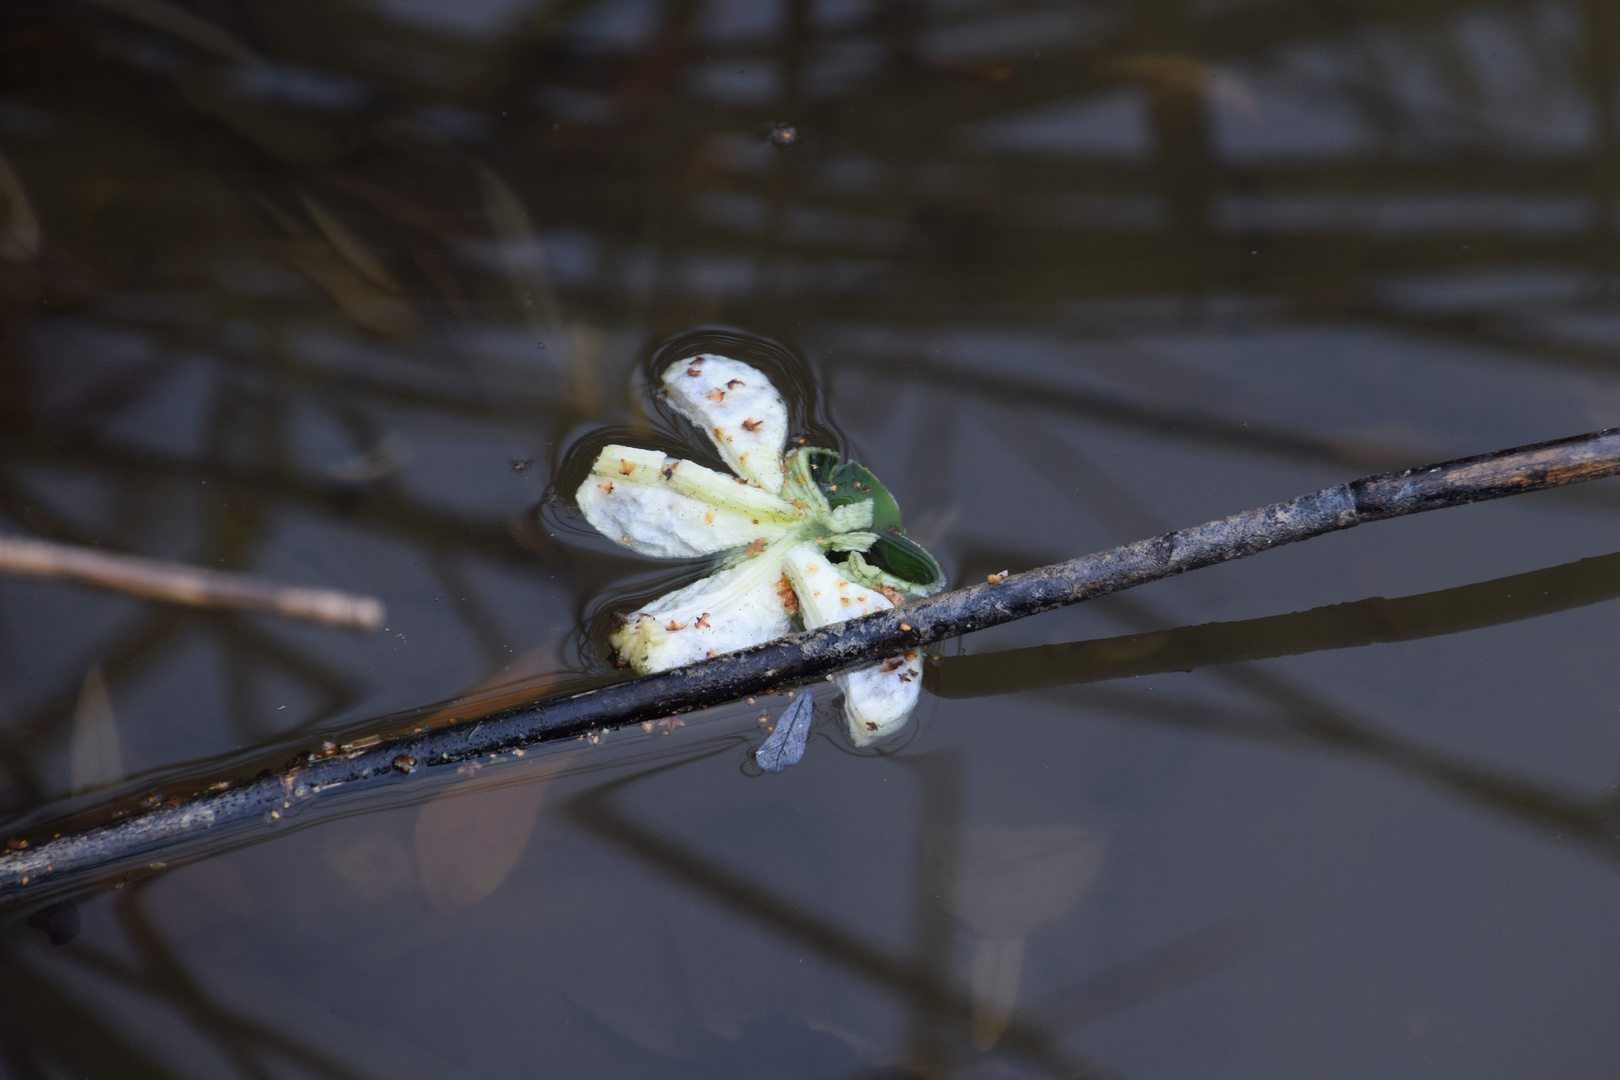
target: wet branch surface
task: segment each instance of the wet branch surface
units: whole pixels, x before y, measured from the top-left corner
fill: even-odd
[[[877,658],[1369,522],[1620,475],[1620,429],[1609,430],[1438,464],[1371,476],[1192,527],[919,601],[906,607],[795,635],[689,666],[400,736],[376,737],[307,753],[283,771],[214,787],[52,839],[13,837],[0,861],[0,895],[29,893],[71,875],[111,870],[164,848],[237,826],[273,821],[335,796],[395,783],[478,758],[514,754],[529,746],[567,739],[792,687]]]

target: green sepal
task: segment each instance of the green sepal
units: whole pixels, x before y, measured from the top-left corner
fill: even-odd
[[[840,567],[848,579],[873,587],[886,585],[913,596],[929,596],[942,590],[946,583],[942,569],[932,555],[919,545],[904,536],[891,534],[877,534],[866,553],[852,552]]]
[[[843,461],[837,452],[821,448],[808,447],[799,451],[807,464],[810,475],[832,508],[868,500],[873,503],[873,529],[882,532],[903,529],[901,514],[896,501],[888,490],[872,472],[854,461]]]

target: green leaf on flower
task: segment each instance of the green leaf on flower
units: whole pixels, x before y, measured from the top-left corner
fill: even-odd
[[[855,461],[843,461],[837,452],[820,448],[806,448],[799,453],[804,454],[812,477],[832,508],[870,500],[873,504],[873,529],[880,532],[903,531],[901,514],[896,501],[888,490],[872,472]]]
[[[858,552],[851,553],[841,567],[843,573],[853,581],[873,586],[886,585],[912,595],[922,596],[933,595],[946,585],[943,571],[932,555],[909,538],[893,533],[878,533],[864,556]]]

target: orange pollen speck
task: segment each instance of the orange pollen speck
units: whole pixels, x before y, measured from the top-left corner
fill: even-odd
[[[798,612],[799,606],[797,597],[787,576],[785,574],[776,582],[775,590],[784,607],[790,614]]]
[[[705,522],[712,524],[715,517],[715,512],[712,510],[708,510],[705,515]]]
[[[667,631],[674,632],[686,628],[687,624],[683,623],[678,623],[672,619],[666,624],[665,628]]]
[[[753,557],[763,552],[767,542],[764,538],[756,538],[747,545],[746,554],[749,557]]]
[[[742,380],[733,378],[727,382],[726,387],[728,390],[747,385]]]
[[[750,432],[758,432],[763,425],[763,421],[752,419],[745,419],[742,423],[743,428]]]
[[[611,494],[614,489],[614,484],[610,481],[599,484],[599,487],[604,493]]]
[[[631,475],[634,471],[634,466],[626,459],[621,459],[621,468],[620,470],[623,475]]]
[[[709,400],[717,402],[722,402],[725,396],[725,391],[719,388],[714,388],[707,396]]]
[[[902,623],[899,628],[903,631],[910,631],[912,627],[908,624]]]
[[[709,623],[708,621],[710,613],[705,612],[692,624],[696,628],[709,628]]]

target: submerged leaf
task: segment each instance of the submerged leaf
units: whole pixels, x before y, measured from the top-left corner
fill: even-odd
[[[20,178],[4,154],[0,152],[0,197],[5,215],[5,228],[0,234],[0,258],[16,262],[27,261],[37,254],[42,236],[39,222]]]
[[[336,252],[367,280],[381,288],[396,294],[404,291],[377,256],[345,225],[307,194],[300,191],[300,200],[311,219]]]
[[[74,712],[70,752],[70,791],[77,793],[114,783],[123,777],[121,747],[116,721],[104,679],[98,664],[93,664],[86,674],[79,699]]]
[[[971,1008],[971,1030],[974,1047],[982,1053],[995,1045],[1009,1024],[1016,1004],[1021,981],[1021,972],[1026,939],[1022,936],[1008,937],[981,937],[974,944],[970,968]]]
[[[422,328],[414,309],[404,300],[378,288],[339,258],[328,244],[322,241],[296,241],[289,241],[285,249],[287,261],[320,285],[347,315],[362,328],[395,340],[408,341],[420,336]]]
[[[1050,826],[1021,829],[982,826],[968,830],[962,840],[958,886],[947,897],[947,906],[976,933],[971,968],[973,1042],[980,1051],[987,1050],[998,1041],[1008,1025],[1018,997],[1027,934],[1066,915],[1089,888],[1100,868],[1107,839],[1102,834],[1077,826]]]
[[[416,883],[410,852],[397,837],[384,832],[371,832],[356,838],[327,847],[322,852],[323,861],[344,883],[365,900],[376,903],[411,891]]]
[[[456,788],[423,805],[417,817],[414,839],[418,878],[429,903],[442,912],[472,906],[493,892],[507,877],[525,851],[551,778],[562,768],[562,758],[526,770],[522,782],[489,783],[470,791]]]
[[[783,713],[770,737],[756,750],[756,760],[765,773],[778,773],[795,764],[803,758],[813,715],[813,704],[811,692],[802,690]]]

